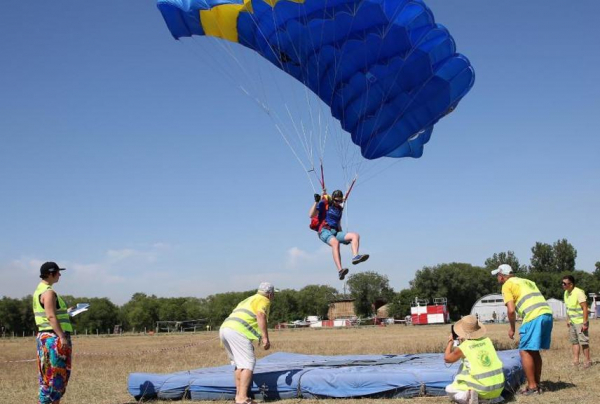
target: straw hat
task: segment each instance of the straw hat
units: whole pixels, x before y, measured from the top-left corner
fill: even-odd
[[[454,325],[454,330],[457,335],[462,338],[467,340],[474,339],[478,339],[483,337],[486,333],[486,328],[482,323],[477,320],[476,316],[472,315],[469,315],[464,317],[460,320]]]

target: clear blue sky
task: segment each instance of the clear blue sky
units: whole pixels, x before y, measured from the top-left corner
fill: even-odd
[[[298,289],[308,284],[329,284],[341,290],[328,249],[307,226],[313,191],[307,177],[266,114],[236,88],[220,68],[227,57],[208,57],[211,47],[200,41],[173,40],[152,0],[52,3],[6,0],[0,18],[0,191],[0,296],[21,297],[34,290],[40,263],[51,259],[68,268],[58,289],[61,294],[108,297],[121,304],[136,292],[169,296],[205,296],[217,292],[252,289],[265,279],[279,287]],[[350,270],[371,270],[387,275],[396,291],[406,287],[418,268],[455,260],[480,265],[495,252],[514,250],[521,263],[528,264],[535,241],[551,243],[566,237],[578,251],[576,268],[591,271],[600,257],[600,142],[597,129],[600,110],[598,1],[525,1],[437,0],[428,2],[439,22],[450,29],[459,51],[469,57],[476,70],[476,84],[455,111],[438,124],[421,160],[404,159],[355,188],[348,209],[346,227],[362,234],[362,250],[371,254],[371,260]],[[265,95],[289,96],[271,83],[276,69],[234,48],[253,75],[261,71]],[[329,189],[344,188],[333,142],[329,142],[326,157]],[[290,104],[305,100],[292,91]],[[343,260],[349,262],[350,249],[344,249]],[[299,89],[290,79],[284,84]]]

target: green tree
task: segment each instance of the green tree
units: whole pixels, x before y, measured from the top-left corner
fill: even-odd
[[[562,288],[561,283],[562,274],[554,272],[531,272],[531,273],[520,275],[518,276],[534,281],[542,294],[546,299],[553,298],[557,299],[562,300],[563,296],[563,292]]]
[[[159,321],[179,321],[188,320],[184,305],[186,300],[185,298],[159,298],[158,301],[158,317]]]
[[[593,274],[599,281],[600,279],[600,261],[597,261],[595,264],[595,269]]]
[[[561,239],[563,240],[559,240],[553,244],[554,262],[554,271],[559,273],[566,272],[571,272],[575,270],[575,262],[577,255],[577,250],[565,239]]]
[[[334,301],[337,296],[337,290],[331,286],[321,285],[307,285],[298,292],[298,300],[299,318],[304,318],[308,316],[315,315],[323,318],[327,317],[330,302]]]
[[[112,333],[115,325],[120,324],[120,309],[107,298],[69,298],[69,306],[74,306],[78,303],[90,303],[89,310],[71,318],[74,329],[81,335],[87,331],[93,333],[97,330],[101,333],[105,333],[108,331]]]
[[[208,320],[212,328],[219,327],[222,323],[239,303],[248,297],[256,293],[256,289],[251,291],[239,292],[229,292],[212,295],[207,298],[208,314]]]
[[[208,304],[206,299],[202,299],[190,297],[187,297],[185,301],[182,306],[184,309],[186,314],[186,318],[191,320],[206,319],[208,318]]]
[[[21,300],[4,297],[0,301],[0,330],[1,330],[8,334],[16,333],[19,334],[24,330],[24,325],[21,317],[22,307]]]
[[[518,260],[513,251],[508,251],[506,252],[494,253],[492,257],[486,259],[485,264],[486,269],[491,270],[497,269],[499,265],[504,264],[510,265],[514,272],[524,272],[528,269],[525,265],[521,266]]]
[[[528,270],[532,273],[541,272],[547,273],[551,272],[555,272],[554,253],[553,247],[549,244],[538,242],[536,242],[535,246],[531,248],[532,253],[531,264]]]
[[[469,314],[474,303],[481,297],[487,294],[498,292],[500,288],[495,277],[491,276],[490,272],[484,268],[465,263],[449,263],[421,269],[417,271],[414,280],[410,282],[411,287],[419,298],[425,298],[432,302],[434,298],[446,297],[448,301],[448,309],[452,319],[458,319],[463,315]]]
[[[298,299],[299,292],[291,289],[285,289],[275,294],[275,298],[271,305],[269,317],[269,326],[273,326],[282,322],[290,322],[296,319],[300,318]]]
[[[158,300],[156,296],[148,296],[143,293],[135,293],[130,301],[125,304],[122,309],[122,319],[127,329],[134,330],[139,332],[145,329],[148,330],[154,330],[159,317],[158,313],[159,309]]]
[[[411,304],[415,299],[419,295],[417,291],[411,288],[412,289],[403,289],[393,297],[391,302],[388,305],[388,314],[392,317],[399,319],[403,319],[407,316],[411,314],[410,310]]]
[[[394,296],[393,290],[389,285],[389,281],[387,276],[379,274],[375,272],[369,271],[351,275],[347,282],[351,297],[355,299],[354,305],[356,314],[361,317],[370,317],[374,311],[374,305],[377,300],[382,300],[387,302],[392,300]]]
[[[522,276],[535,282],[543,296],[547,299],[552,298],[563,300],[564,292],[561,283],[563,276],[572,275],[576,281],[576,286],[589,293],[600,290],[600,281],[592,274],[588,272],[576,270],[577,271],[565,271],[561,273],[532,273]]]

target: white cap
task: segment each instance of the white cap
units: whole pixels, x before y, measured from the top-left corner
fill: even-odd
[[[503,275],[508,275],[513,273],[511,266],[507,264],[502,264],[495,270],[491,271],[491,274],[494,275],[500,274]]]
[[[269,293],[279,292],[279,290],[274,288],[273,284],[272,284],[268,282],[263,282],[259,285],[258,289],[258,292]]]

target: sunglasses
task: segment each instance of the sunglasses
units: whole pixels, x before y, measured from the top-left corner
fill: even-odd
[[[572,284],[570,283],[562,282],[563,287],[564,286],[568,286]]]
[[[343,203],[343,199],[334,199],[334,202],[338,204],[339,204]]]

